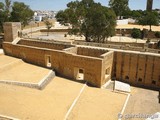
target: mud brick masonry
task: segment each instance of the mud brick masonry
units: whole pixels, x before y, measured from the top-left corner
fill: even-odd
[[[3,44],[3,47],[5,54],[11,56],[19,58],[26,62],[41,66],[50,68],[55,70],[57,74],[70,79],[75,79],[75,80],[79,79],[79,75],[83,73],[83,79],[89,83],[95,86],[100,87],[104,84],[110,79],[114,79],[126,82],[133,84],[151,87],[160,88],[160,54],[145,52],[144,53],[135,51],[124,50],[106,49],[97,48],[72,45],[71,44],[55,43],[47,41],[29,40],[18,37],[20,30],[21,32],[21,27],[20,23],[4,23],[4,32],[5,36]]]

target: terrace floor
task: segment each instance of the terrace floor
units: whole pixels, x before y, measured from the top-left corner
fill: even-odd
[[[43,90],[34,89],[20,86],[10,85],[0,83],[0,118],[1,120],[1,115],[8,116],[24,120],[63,120],[73,104],[73,110],[72,108],[66,120],[97,120],[118,120],[118,114],[121,112],[127,97],[127,95],[125,94],[113,92],[113,90],[96,88],[88,85],[84,86],[84,83],[77,82],[67,79],[59,77],[55,77]],[[160,110],[160,104],[158,104],[158,92],[156,91],[149,90],[138,88],[132,87],[131,91],[131,95],[125,110],[124,114],[132,114],[140,113],[153,114]],[[24,81],[33,82],[40,79],[46,74],[47,74],[49,70],[39,67],[32,65],[27,65],[18,59],[2,55],[0,55],[0,67],[5,67],[9,63],[16,62],[20,62],[20,64],[16,64],[12,66],[14,68],[8,69],[10,73],[7,71],[0,72],[0,78],[8,76],[10,74],[14,75],[9,76],[11,80],[16,79],[20,81]],[[80,95],[80,96],[74,105],[74,100]],[[83,87],[83,90],[81,94],[80,93]],[[36,79],[31,78],[34,76]],[[20,71],[21,75],[18,74]],[[18,77],[19,78],[13,78]]]
[[[25,82],[29,82],[36,83],[40,81],[42,79],[48,74],[50,70],[48,69],[33,65],[26,63],[19,59],[3,55],[0,55],[0,81],[3,80],[12,81]]]
[[[39,90],[10,85],[0,84],[0,113],[1,115],[10,116],[24,120],[45,120],[43,119],[50,120],[60,120],[64,119],[64,118],[75,98],[76,98],[84,84],[68,80],[63,78],[57,77],[55,77],[45,89],[41,91]],[[125,101],[126,95],[115,93],[110,91],[104,90],[97,88],[86,86],[80,97],[77,102],[74,106],[73,109],[68,117],[68,120],[81,120],[79,119],[95,120],[99,119],[104,120],[108,119],[116,120],[117,118],[118,113],[120,112]]]

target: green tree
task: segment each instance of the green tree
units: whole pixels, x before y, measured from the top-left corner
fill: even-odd
[[[121,16],[125,15],[125,13],[129,11],[129,9],[128,4],[129,0],[110,0],[109,2],[109,6],[113,9],[117,16],[119,16],[121,19]]]
[[[155,34],[155,35],[157,39],[157,41],[160,37],[160,32],[158,30]]]
[[[3,30],[3,24],[5,20],[5,15],[3,9],[4,11],[4,4],[2,3],[0,3],[0,32],[4,31]]]
[[[46,26],[47,30],[47,36],[49,36],[49,30],[50,30],[52,26],[52,22],[48,21],[50,20],[45,20],[44,22]]]
[[[159,38],[160,38],[160,32],[158,30],[155,34],[156,37]]]
[[[14,2],[12,8],[11,16],[11,20],[14,22],[21,22],[21,23],[23,26],[24,27],[29,23],[32,18],[34,13],[33,12],[29,7],[30,6],[26,5],[22,2]]]
[[[141,30],[139,29],[133,28],[132,31],[131,36],[134,38],[141,38]]]
[[[130,15],[130,17],[134,18],[132,19],[137,19],[141,17],[143,13],[143,11],[139,10],[133,10]]]
[[[6,14],[5,12],[7,19],[8,20],[9,20],[11,7],[11,0],[5,0],[5,10]]]
[[[0,2],[0,32],[4,31],[3,30],[3,24],[4,22],[8,22],[10,18],[10,13],[11,5],[11,1],[9,0],[5,0],[5,2],[4,3]]]
[[[145,13],[141,16],[143,17],[140,17],[138,23],[141,25],[149,25],[150,27],[150,32],[151,30],[151,26],[154,25],[159,25],[159,21],[158,14],[157,12],[143,12]]]
[[[101,5],[100,3],[96,3],[92,0],[83,0],[81,1],[77,1],[71,2],[67,4],[67,9],[64,10],[59,12],[56,17],[59,22],[63,24],[68,23],[72,26],[72,28],[69,33],[69,34],[80,35],[84,35],[86,39],[86,41],[105,42],[106,38],[114,34],[116,23],[116,16],[114,12],[110,9]]]

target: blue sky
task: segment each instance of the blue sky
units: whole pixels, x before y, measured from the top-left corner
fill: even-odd
[[[13,0],[11,1],[16,1],[23,2],[30,6],[33,10],[53,10],[57,11],[63,9],[67,8],[66,7],[66,4],[71,1],[74,1],[72,0]],[[148,0],[129,0],[129,5],[130,9],[142,9],[142,10],[146,9],[146,1]],[[154,1],[153,8],[157,8],[160,9],[160,0],[152,0]],[[95,0],[95,2],[100,2],[102,5],[107,6],[108,6],[108,1],[110,0]],[[0,0],[0,2],[4,2],[4,0]]]

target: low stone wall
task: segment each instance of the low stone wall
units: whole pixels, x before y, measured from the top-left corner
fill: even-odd
[[[50,29],[49,32],[69,32],[70,29]],[[46,29],[41,29],[40,32],[48,32],[48,30]]]
[[[138,43],[124,42],[116,42],[108,41],[104,44],[109,44],[114,45],[112,44],[117,45],[122,45],[126,46],[129,45],[127,46],[140,47],[144,47],[146,45],[143,43]]]
[[[17,43],[21,45],[31,46],[43,48],[53,49],[60,50],[71,47],[71,45],[60,44],[56,43],[58,44],[52,44],[52,43],[48,41],[48,42],[39,41],[33,40],[21,40]]]
[[[146,52],[156,53],[160,53],[160,50],[156,49],[145,48],[141,47],[136,47],[128,45],[124,46],[126,45],[116,45],[99,43],[87,42],[74,41],[73,44],[78,45],[92,46],[99,47],[110,48],[117,49],[126,50],[137,51],[144,52],[148,51]]]
[[[22,87],[34,88],[39,89],[39,88],[38,84],[34,83],[25,82],[11,81],[5,80],[1,80],[0,83],[2,83],[11,85],[24,86]]]
[[[70,45],[71,45],[71,42],[69,41],[65,42],[67,41],[58,41],[53,39],[49,39],[35,38],[31,38],[23,37],[23,40],[32,41],[43,42],[57,44]]]
[[[42,89],[46,87],[46,86],[55,76],[55,72],[51,70],[47,76],[41,80],[38,84],[38,89]]]
[[[21,120],[13,117],[2,115],[0,115],[0,120]]]

